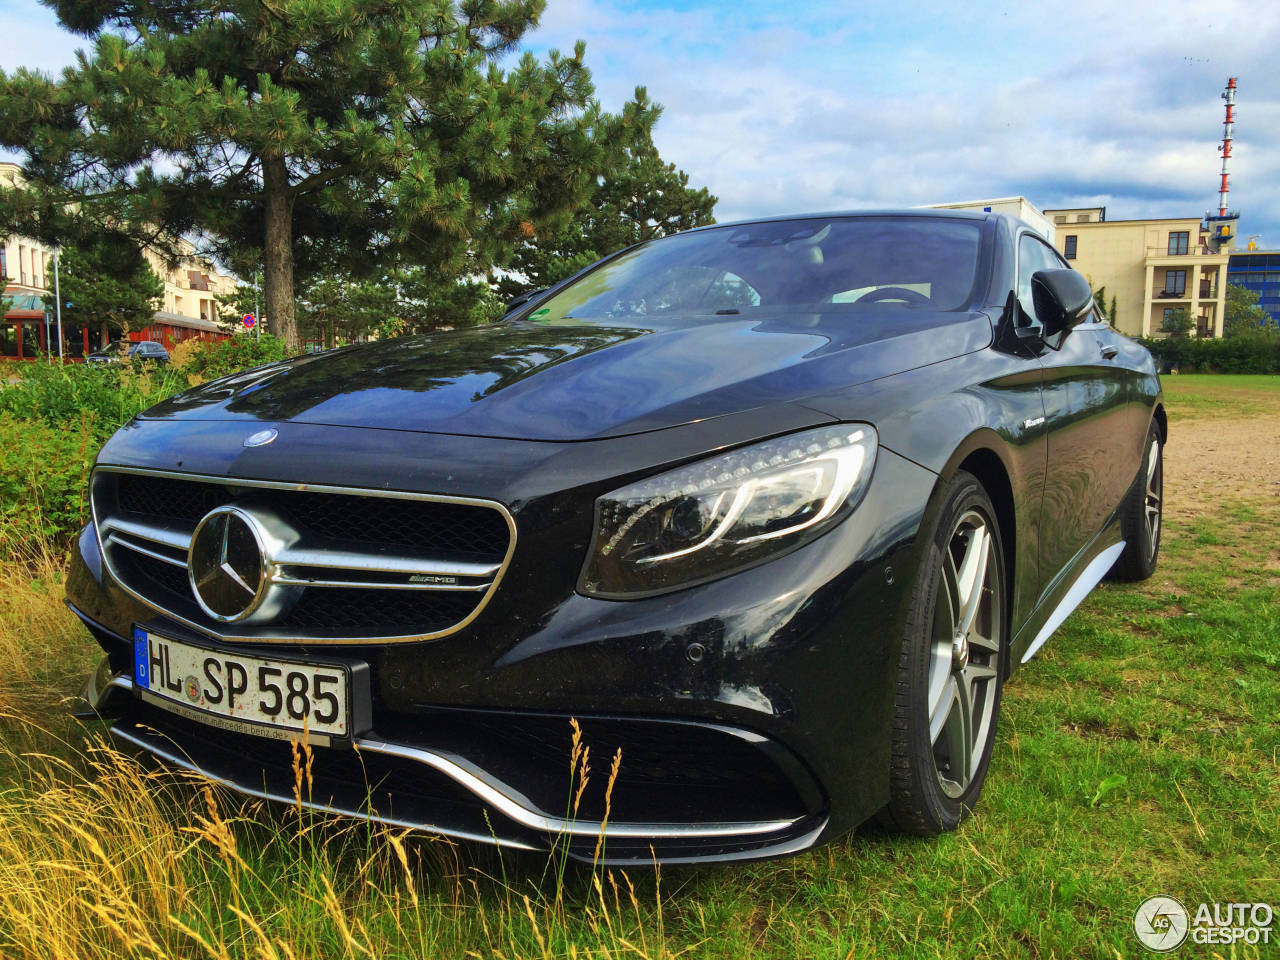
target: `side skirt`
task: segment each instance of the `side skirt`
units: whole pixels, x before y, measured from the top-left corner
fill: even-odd
[[[1084,568],[1061,599],[1021,657],[1021,663],[1025,663],[1034,655],[1065,620],[1105,576],[1115,563],[1125,546],[1125,541],[1121,541],[1103,550]]]

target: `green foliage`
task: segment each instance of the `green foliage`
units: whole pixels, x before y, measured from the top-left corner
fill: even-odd
[[[179,360],[175,368],[184,378],[183,387],[187,385],[186,377],[195,377],[204,380],[216,379],[240,371],[280,361],[291,355],[284,341],[270,334],[255,335],[247,331],[218,342],[201,343],[188,356]]]
[[[326,347],[367,338],[371,335],[390,336],[469,326],[491,321],[501,316],[503,303],[487,283],[480,279],[461,280],[433,269],[419,267],[408,269],[395,269],[373,279],[339,275],[324,276],[309,284],[302,290],[299,306],[299,325],[304,339],[320,341]]]
[[[1188,309],[1180,307],[1172,310],[1162,321],[1161,329],[1175,337],[1184,337],[1195,328],[1195,321]]]
[[[0,558],[21,551],[31,544],[48,543],[61,550],[86,520],[84,499],[86,478],[100,445],[134,416],[198,381],[212,379],[287,357],[283,341],[266,334],[261,338],[242,336],[218,343],[189,342],[174,349],[174,363],[167,367],[146,363],[60,365],[41,362],[19,365],[20,378],[8,383],[9,370],[0,371]]]
[[[188,386],[186,375],[178,369],[147,364],[92,364],[64,365],[53,363],[37,362],[21,366],[21,379],[14,383],[0,383],[0,412],[25,421],[38,422],[55,429],[64,429],[80,422],[83,415],[90,415],[95,448],[137,413]]]
[[[150,267],[137,244],[118,231],[98,232],[63,247],[59,260],[63,322],[92,328],[95,332],[105,324],[113,337],[151,323],[154,312],[160,305],[164,289],[163,283]]]
[[[518,247],[509,267],[517,275],[505,277],[496,284],[505,301],[528,290],[548,287],[574,274],[605,255],[643,241],[714,222],[713,210],[717,199],[704,188],[690,188],[688,175],[662,160],[651,137],[662,110],[661,106],[650,101],[644,88],[639,88],[620,116],[607,120],[600,136],[608,146],[607,161],[586,205],[572,217],[547,230],[537,230],[530,226],[530,237]]]
[[[1277,332],[1277,325],[1268,313],[1259,306],[1259,293],[1237,284],[1231,283],[1226,288],[1223,333],[1223,337],[1232,337],[1254,335],[1260,332]]]
[[[1280,373],[1280,336],[1259,332],[1222,339],[1173,336],[1163,339],[1139,339],[1154,355],[1161,369],[1177,369],[1183,372],[1206,372],[1240,374],[1269,374]]]
[[[25,557],[38,552],[42,545],[53,542],[61,546],[88,520],[86,491],[89,468],[100,441],[101,430],[93,410],[85,410],[64,424],[51,425],[43,420],[24,419],[0,411],[0,560],[16,556]]]
[[[65,27],[91,39],[83,59],[55,79],[25,68],[0,73],[0,144],[25,152],[27,189],[0,194],[1,223],[47,239],[65,233],[68,220],[127,225],[170,242],[199,229],[217,246],[214,252],[247,277],[264,266],[265,311],[275,332],[296,348],[293,275],[373,271],[388,263],[420,263],[449,276],[464,276],[473,258],[486,270],[526,234],[579,208],[602,164],[598,131],[609,128],[595,101],[581,43],[570,53],[515,56],[520,40],[539,22],[544,0],[403,0],[385,5],[341,0],[228,0],[218,3],[153,3],[140,0],[48,0]]]

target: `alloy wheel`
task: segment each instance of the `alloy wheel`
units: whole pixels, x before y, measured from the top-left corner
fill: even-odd
[[[958,799],[968,788],[980,766],[989,736],[998,691],[1002,626],[999,569],[990,521],[976,509],[962,514],[947,543],[935,606],[928,678],[929,733],[937,776],[943,792]]]
[[[1162,463],[1158,439],[1152,439],[1148,450],[1146,470],[1145,517],[1148,536],[1148,554],[1153,557],[1158,547],[1162,507]]]

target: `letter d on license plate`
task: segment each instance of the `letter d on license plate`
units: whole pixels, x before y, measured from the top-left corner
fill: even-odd
[[[283,740],[304,732],[323,744],[331,737],[345,738],[351,735],[351,672],[347,665],[250,656],[186,643],[134,628],[134,684],[141,697],[165,709],[211,725]]]

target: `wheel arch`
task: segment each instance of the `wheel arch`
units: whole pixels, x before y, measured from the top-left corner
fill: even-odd
[[[1157,403],[1154,407],[1152,416],[1154,421],[1160,429],[1161,439],[1161,443],[1167,443],[1168,439],[1168,423],[1167,414],[1162,403]]]
[[[1018,522],[1011,467],[1000,451],[1003,443],[999,435],[987,428],[972,434],[954,451],[941,472],[929,510],[932,519],[940,505],[941,492],[957,472],[964,471],[974,476],[983,487],[995,508],[1006,575],[1006,585],[1004,601],[1006,620],[1006,644],[1010,643],[1019,625],[1014,622],[1014,600],[1019,577],[1024,572],[1017,561],[1018,538]]]

